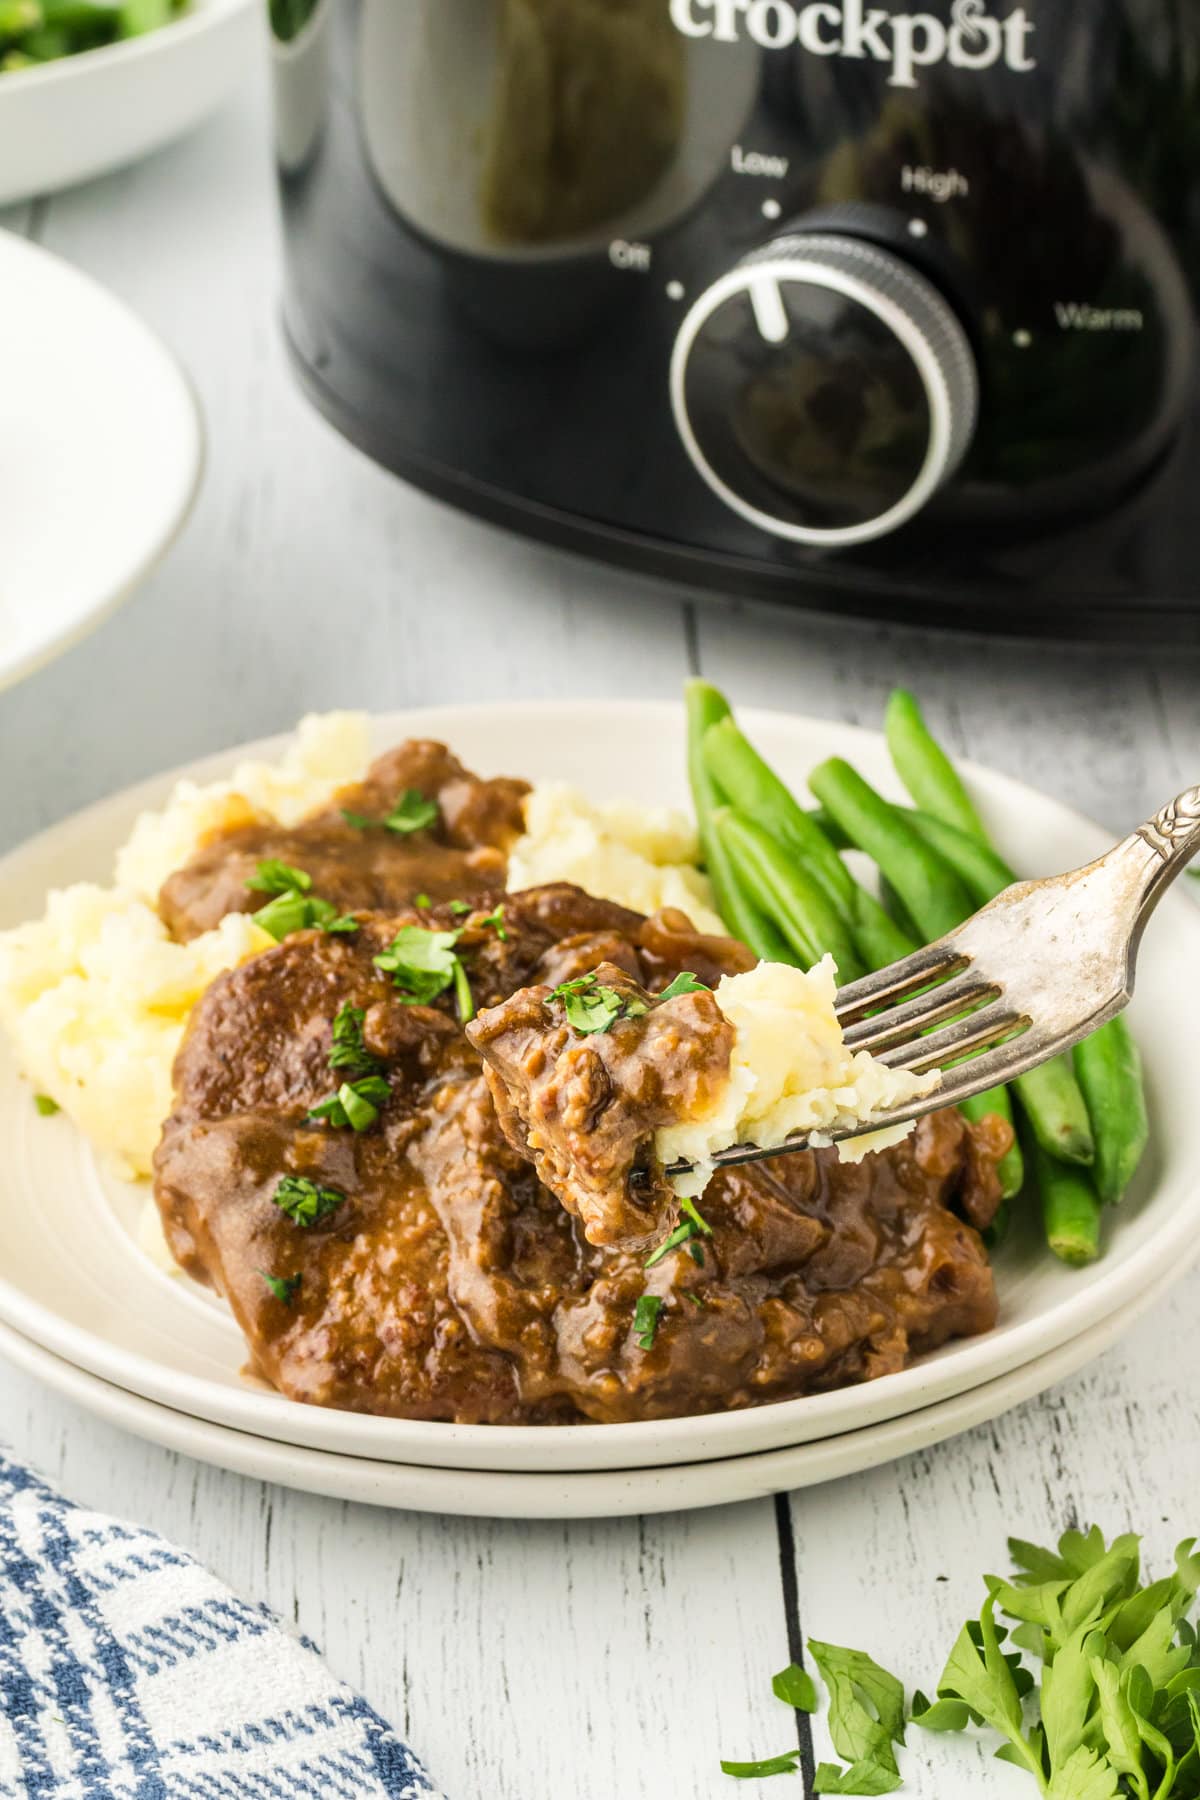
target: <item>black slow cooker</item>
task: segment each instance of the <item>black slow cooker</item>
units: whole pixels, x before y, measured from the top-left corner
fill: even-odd
[[[490,520],[611,561],[724,592],[857,615],[1089,639],[1157,631],[1200,642],[1200,6],[1189,0],[513,0],[272,0],[278,160],[286,242],[285,330],[305,389],[345,435],[409,480]]]

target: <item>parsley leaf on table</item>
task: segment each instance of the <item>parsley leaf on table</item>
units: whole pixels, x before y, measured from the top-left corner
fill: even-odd
[[[737,1779],[755,1779],[798,1772],[800,1753],[797,1748],[772,1758],[746,1762],[729,1761],[722,1759],[720,1765],[722,1772]]]
[[[809,1648],[830,1693],[829,1731],[838,1754],[851,1766],[844,1770],[825,1764],[818,1769],[813,1787],[816,1793],[881,1795],[894,1791],[902,1785],[893,1744],[904,1744],[905,1700],[903,1685],[864,1652],[809,1639]]]
[[[802,1666],[794,1662],[772,1677],[772,1690],[776,1697],[785,1704],[805,1713],[816,1712],[818,1701],[815,1685],[811,1676]]]

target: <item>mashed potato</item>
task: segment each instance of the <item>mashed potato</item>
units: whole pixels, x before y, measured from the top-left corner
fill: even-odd
[[[211,832],[263,816],[289,825],[364,771],[369,753],[366,719],[358,714],[305,718],[279,764],[242,764],[229,780],[203,786],[179,782],[162,812],[142,814],[117,858],[113,887],[81,884],[50,894],[44,916],[0,935],[0,1021],[12,1041],[19,1066],[38,1091],[50,1096],[100,1150],[126,1173],[145,1176],[172,1100],[171,1068],[190,1010],[216,975],[270,946],[274,940],[240,913],[184,945],[172,941],[153,906],[161,883]]]
[[[526,834],[513,849],[509,866],[509,886],[517,889],[554,881],[571,881],[591,894],[648,914],[669,906],[686,912],[699,931],[723,934],[726,928],[716,911],[710,884],[698,869],[699,847],[694,827],[684,814],[667,808],[648,808],[626,803],[592,804],[578,791],[564,784],[540,783],[525,802]]]
[[[266,817],[288,828],[328,801],[337,789],[361,778],[370,760],[370,744],[366,715],[342,712],[304,717],[278,764],[248,761],[237,766],[228,780],[202,785],[186,780],[176,784],[164,811],[141,814],[126,845],[116,854],[115,885],[154,903],[165,879],[188,860],[198,846],[213,833]]]
[[[891,1069],[864,1051],[848,1051],[835,1012],[835,964],[828,956],[808,973],[786,965],[763,962],[747,973],[722,978],[715,992],[718,1005],[735,1032],[729,1081],[712,1112],[656,1133],[655,1149],[664,1166],[683,1160],[695,1165],[677,1184],[682,1195],[698,1195],[711,1177],[715,1152],[744,1141],[771,1148],[799,1131],[827,1141],[829,1133],[870,1125],[872,1119],[936,1089],[940,1077]],[[913,1127],[903,1123],[839,1142],[840,1157],[852,1161],[903,1138]]]

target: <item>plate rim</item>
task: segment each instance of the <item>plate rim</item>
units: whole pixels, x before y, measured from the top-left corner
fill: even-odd
[[[182,1412],[83,1370],[0,1321],[0,1357],[110,1425],[166,1449],[250,1479],[393,1510],[430,1512],[443,1516],[537,1519],[622,1517],[728,1505],[841,1480],[930,1449],[1002,1416],[1072,1377],[1127,1336],[1174,1282],[1169,1275],[1142,1295],[1137,1304],[1044,1354],[989,1381],[923,1408],[827,1438],[699,1462],[629,1469],[516,1471],[400,1463],[288,1444]],[[703,1492],[705,1481],[723,1483],[717,1494]],[[440,1481],[451,1503],[431,1495]],[[265,1451],[267,1467],[252,1467]],[[313,1473],[326,1478],[314,1486]]]
[[[1155,1236],[1113,1267],[1105,1279],[1015,1328],[1000,1365],[994,1363],[994,1333],[962,1340],[942,1362],[921,1362],[879,1381],[735,1412],[664,1420],[555,1427],[550,1439],[544,1427],[466,1425],[399,1419],[300,1405],[276,1393],[216,1384],[202,1376],[173,1374],[164,1382],[162,1365],[140,1352],[121,1350],[20,1292],[0,1270],[0,1318],[66,1360],[105,1380],[173,1408],[184,1403],[191,1414],[298,1447],[329,1448],[328,1438],[340,1432],[370,1441],[401,1437],[411,1441],[390,1460],[427,1461],[437,1466],[501,1470],[553,1442],[556,1469],[606,1468],[627,1434],[639,1448],[626,1465],[662,1466],[663,1453],[677,1443],[687,1446],[673,1461],[722,1459],[721,1436],[736,1434],[729,1421],[769,1418],[783,1441],[802,1428],[806,1442],[905,1415],[980,1385],[1027,1363],[1128,1306],[1156,1279],[1155,1267],[1168,1258],[1171,1276],[1180,1277],[1200,1252],[1200,1231],[1191,1243],[1176,1242],[1170,1226],[1183,1212],[1168,1217]],[[683,712],[677,701],[543,699],[536,701],[470,702],[367,715],[373,744],[405,733],[462,729],[467,718],[485,732],[498,714],[506,718],[590,713],[604,722],[620,716],[628,727],[630,712],[679,732]],[[37,853],[51,854],[83,826],[100,827],[155,803],[178,778],[210,780],[246,757],[271,756],[294,737],[294,729],[182,764],[100,800],[27,840],[0,859],[0,887],[12,866]],[[740,708],[739,715],[752,732],[757,728],[814,731],[879,750],[883,735],[868,728],[770,709]],[[1073,809],[1022,782],[971,761],[963,770],[1010,804],[1033,793],[1098,845],[1111,843],[1111,834]],[[1167,895],[1166,905],[1200,938],[1200,913],[1177,896]],[[855,1409],[854,1425],[821,1427],[827,1415],[848,1404]],[[1047,1329],[1046,1317],[1060,1320],[1066,1315],[1066,1328]],[[990,1374],[974,1372],[992,1360]]]
[[[135,562],[96,598],[47,634],[34,639],[25,650],[10,658],[0,652],[0,692],[29,678],[78,645],[116,613],[162,562],[180,536],[195,507],[207,465],[208,448],[204,412],[195,383],[178,356],[132,306],[83,269],[14,230],[0,230],[0,259],[8,255],[50,272],[50,279],[77,290],[85,307],[95,304],[104,308],[138,339],[157,361],[165,384],[173,387],[189,442],[180,463],[182,474],[156,532],[143,545]]]

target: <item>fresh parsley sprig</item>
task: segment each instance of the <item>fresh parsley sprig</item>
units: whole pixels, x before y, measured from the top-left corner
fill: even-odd
[[[918,1691],[906,1716],[903,1685],[864,1653],[811,1641],[809,1647],[830,1691],[829,1732],[848,1768],[822,1764],[816,1772],[815,1793],[880,1795],[901,1786],[894,1746],[903,1744],[906,1719],[926,1731],[954,1734],[971,1727],[988,1729],[1003,1739],[996,1756],[1026,1771],[1045,1800],[1200,1800],[1200,1641],[1187,1616],[1200,1589],[1200,1557],[1191,1538],[1178,1545],[1173,1574],[1143,1585],[1139,1537],[1128,1533],[1107,1543],[1099,1529],[1065,1532],[1054,1550],[1010,1539],[1016,1571],[1009,1580],[985,1576],[987,1593],[978,1617],[967,1621],[951,1651],[932,1703]],[[783,1772],[772,1758],[763,1764],[721,1764],[731,1774]],[[792,1698],[787,1670],[773,1684],[780,1699]],[[1017,1622],[1011,1634],[995,1618],[999,1611]]]
[[[400,835],[408,835],[429,827],[437,821],[439,810],[436,802],[427,798],[416,789],[407,789],[402,793],[388,813],[383,818],[372,818],[346,808],[341,809],[341,816],[348,825],[357,830],[385,829]]]
[[[344,1204],[347,1196],[343,1191],[335,1187],[318,1184],[310,1178],[287,1175],[280,1180],[272,1196],[273,1204],[301,1228],[306,1229],[330,1216]]]

